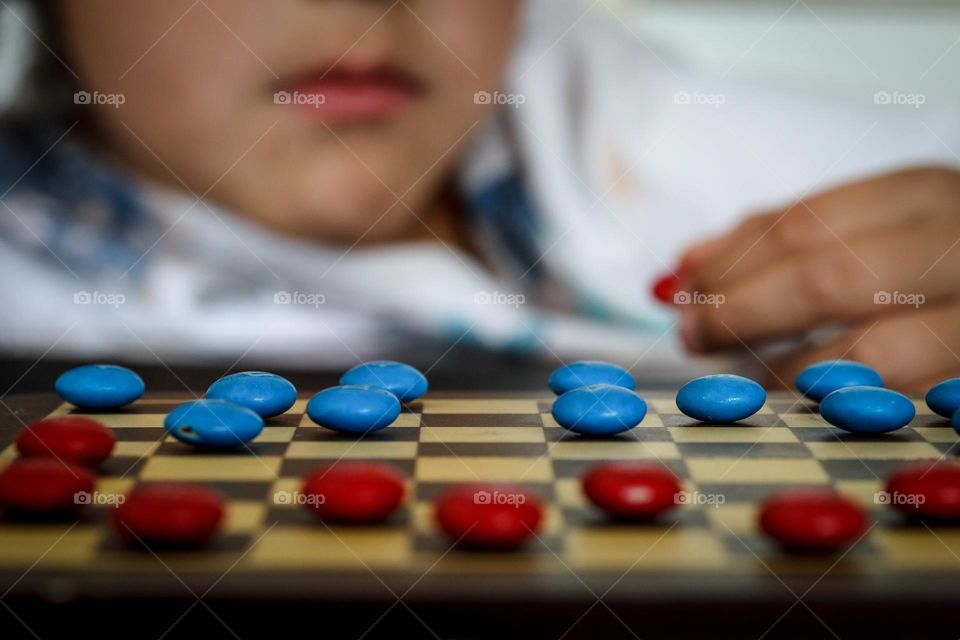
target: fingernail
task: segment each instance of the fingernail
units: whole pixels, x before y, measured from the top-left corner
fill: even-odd
[[[703,350],[703,339],[699,321],[694,310],[688,307],[681,312],[680,321],[680,336],[687,350],[691,352],[698,353]]]
[[[675,297],[681,288],[682,272],[678,271],[664,275],[654,282],[652,289],[652,293],[655,298],[662,303],[671,305],[675,304]]]

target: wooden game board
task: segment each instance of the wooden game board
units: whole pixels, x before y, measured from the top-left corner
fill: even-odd
[[[71,593],[101,595],[175,593],[217,585],[218,592],[276,597],[413,590],[436,598],[479,597],[595,597],[614,588],[619,598],[669,597],[672,592],[755,596],[796,583],[849,595],[892,588],[916,598],[960,582],[960,529],[906,523],[892,510],[874,499],[889,471],[907,460],[936,459],[952,451],[958,436],[919,400],[915,422],[895,434],[854,438],[826,425],[811,405],[788,394],[772,394],[762,412],[736,426],[698,425],[678,412],[671,393],[648,392],[649,413],[639,428],[615,438],[591,439],[568,434],[551,420],[549,394],[432,394],[408,407],[392,427],[361,439],[341,436],[313,425],[304,414],[306,399],[269,424],[248,450],[210,455],[199,452],[164,435],[163,415],[190,396],[147,396],[125,411],[91,416],[114,428],[118,441],[114,456],[103,465],[97,490],[104,496],[126,493],[139,482],[195,481],[220,490],[229,502],[225,532],[206,550],[150,552],[125,548],[106,524],[110,504],[91,505],[79,523],[0,523],[0,585],[25,595],[68,584]],[[517,553],[481,553],[453,549],[432,523],[432,500],[451,484],[476,481],[509,482],[538,493],[549,507],[541,536]],[[824,558],[785,556],[758,534],[755,524],[757,502],[777,489],[801,485],[834,486],[869,508],[872,529],[847,555]],[[341,459],[379,459],[394,464],[409,477],[408,503],[389,523],[375,527],[328,527],[294,501],[302,477],[316,465]],[[611,524],[583,500],[578,479],[595,462],[613,459],[662,461],[682,478],[690,501],[654,525]],[[0,454],[3,464],[17,456],[8,437]],[[63,404],[52,413],[68,414],[72,408]]]

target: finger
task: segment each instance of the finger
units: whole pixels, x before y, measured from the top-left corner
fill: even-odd
[[[931,380],[939,381],[960,370],[960,304],[954,304],[890,315],[868,323],[861,323],[845,334],[825,344],[769,365],[774,383],[779,379],[792,386],[798,374],[809,365],[825,360],[846,359],[863,363],[878,371],[889,388],[910,391],[927,390],[932,385]]]
[[[960,269],[960,251],[946,253],[934,270],[930,271],[932,249],[943,249],[951,239],[942,229],[929,224],[906,231],[864,237],[847,244],[833,243],[820,250],[785,258],[728,287],[703,292],[697,299],[717,303],[681,310],[681,314],[691,314],[696,320],[686,319],[687,331],[695,336],[700,348],[708,350],[736,346],[740,340],[747,342],[799,334],[826,322],[853,320],[904,306],[915,307],[956,295],[956,272]]]
[[[784,210],[748,218],[731,233],[710,239],[693,247],[683,256],[682,265],[694,284],[709,288],[722,281],[735,281],[784,255],[806,251],[828,242],[846,241],[862,233],[907,224],[926,212],[956,204],[960,180],[953,172],[934,170],[913,170],[879,177],[829,191],[799,202]]]

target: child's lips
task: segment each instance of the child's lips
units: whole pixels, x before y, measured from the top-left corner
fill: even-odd
[[[301,78],[288,85],[287,90],[275,93],[275,103],[298,108],[300,112],[330,123],[342,123],[384,120],[392,118],[422,93],[422,85],[410,75],[391,68],[380,68],[368,71],[333,70]]]

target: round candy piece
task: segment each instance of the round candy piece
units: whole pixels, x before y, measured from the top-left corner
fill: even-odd
[[[906,465],[898,469],[888,478],[885,489],[886,503],[908,516],[933,520],[955,522],[960,521],[960,466],[947,462],[923,462]]]
[[[106,409],[117,409],[135,401],[143,395],[145,388],[143,380],[132,370],[115,365],[101,364],[94,364],[77,367],[60,375],[55,384],[55,389],[62,399],[73,404],[79,408],[87,410]]]
[[[97,466],[109,457],[114,448],[116,439],[113,431],[97,421],[80,416],[59,416],[44,419],[31,424],[21,432],[16,441],[17,450],[24,457],[49,457],[87,466]]]
[[[164,425],[168,432],[180,441],[200,447],[238,447],[254,439],[263,429],[264,423],[259,414],[243,406],[222,400],[198,400],[181,404],[167,415],[164,421]]]
[[[675,300],[676,294],[680,292],[681,280],[681,274],[670,273],[663,276],[655,282],[652,288],[653,296],[659,301],[665,304],[671,305],[675,304]]]
[[[565,365],[555,370],[551,375],[548,381],[549,388],[556,394],[560,395],[577,388],[600,384],[604,384],[621,387],[631,390],[636,390],[636,381],[626,369],[611,363],[599,361],[580,361]]]
[[[735,375],[721,374],[701,377],[688,382],[680,389],[676,397],[676,403],[681,412],[690,417],[704,422],[727,423],[747,418],[761,409],[766,400],[766,394],[762,386],[750,379]]]
[[[309,401],[306,411],[311,420],[323,427],[343,433],[366,433],[383,429],[395,421],[402,409],[398,397],[384,389],[370,386],[348,385],[328,388],[318,393]]]
[[[847,360],[827,360],[809,366],[800,372],[795,381],[795,385],[800,392],[807,397],[818,402],[834,391],[851,386],[867,386],[882,387],[884,383],[880,375],[873,369],[863,364]]]
[[[205,398],[225,400],[248,408],[259,414],[263,418],[271,418],[286,412],[296,402],[297,392],[293,384],[284,378],[275,374],[264,372],[252,371],[232,374],[215,381],[208,389]]]
[[[939,415],[951,419],[960,407],[960,377],[945,380],[932,387],[926,394],[925,400],[929,408]]]
[[[77,465],[62,462],[53,458],[29,458],[16,461],[0,473],[0,508],[24,512],[48,512],[75,511],[88,502],[76,494],[92,494],[94,487],[94,478],[88,469]]]
[[[347,371],[340,379],[340,385],[355,385],[376,387],[384,389],[394,394],[400,401],[405,403],[413,401],[425,394],[428,388],[427,378],[417,369],[407,364],[391,361],[375,361],[359,365]]]
[[[582,480],[582,489],[591,502],[614,518],[644,520],[653,518],[677,506],[677,498],[681,488],[675,476],[667,469],[659,465],[630,462],[613,462],[598,464],[589,470]]]
[[[224,517],[225,511],[222,498],[215,492],[200,486],[171,484],[159,484],[139,487],[126,496],[124,501],[113,512],[113,523],[115,528],[124,539],[131,543],[140,542],[149,545],[199,546],[207,542],[217,531]]]
[[[463,546],[481,549],[509,550],[519,547],[538,530],[542,519],[542,506],[536,497],[519,489],[503,486],[481,485],[467,485],[450,490],[438,499],[435,513],[438,524],[446,534]]]
[[[915,407],[912,401],[904,395],[892,390],[878,387],[848,387],[832,392],[820,402],[820,412],[823,418],[831,424],[852,433],[873,434],[889,432],[905,426],[915,417]]]
[[[762,504],[760,512],[760,528],[784,548],[793,551],[832,552],[840,549],[856,541],[865,529],[866,515],[860,506],[831,490],[797,491],[782,492],[771,497]]]
[[[617,386],[600,384],[583,387],[566,392],[554,401],[551,414],[559,425],[571,431],[586,435],[607,435],[619,433],[636,427],[644,418],[647,408],[646,403],[636,392]]]
[[[318,468],[307,476],[302,488],[305,506],[313,510],[325,521],[359,524],[369,524],[385,521],[402,503],[405,491],[404,478],[393,466],[369,462],[340,462],[333,465]]]

